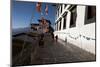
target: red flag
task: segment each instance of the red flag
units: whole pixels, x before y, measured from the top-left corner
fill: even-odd
[[[41,3],[39,1],[36,5],[36,10],[39,12],[41,12]]]
[[[48,15],[48,6],[47,4],[45,9],[46,15]]]

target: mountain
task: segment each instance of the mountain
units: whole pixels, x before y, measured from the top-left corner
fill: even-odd
[[[30,27],[24,27],[26,28],[22,28],[12,29],[12,35],[18,34],[21,33],[25,33],[30,32]]]

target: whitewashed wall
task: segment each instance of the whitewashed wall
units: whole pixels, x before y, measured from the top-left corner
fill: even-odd
[[[69,29],[70,19],[70,12],[68,11],[66,24],[67,26],[65,30],[55,31],[54,33],[56,36],[57,34],[59,38],[63,40],[65,40],[67,37],[67,42],[72,43],[72,44],[77,46],[91,53],[95,54],[95,23],[85,24],[84,25],[85,19],[85,12],[86,6],[77,6],[77,16],[76,23],[76,27],[70,28]],[[87,37],[91,39],[88,40],[86,39]],[[64,13],[64,10],[63,11]],[[77,39],[74,39],[75,38]]]

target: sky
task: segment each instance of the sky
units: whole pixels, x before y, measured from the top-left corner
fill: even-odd
[[[12,3],[12,27],[13,29],[20,28],[29,27],[30,21],[33,13],[33,18],[31,23],[38,23],[38,21],[36,20],[40,19],[41,15],[41,13],[37,12],[36,7],[36,2],[31,2],[17,1],[14,0]],[[54,4],[46,3],[42,3],[42,9],[43,17],[51,21],[52,27],[54,25],[55,19],[55,6],[51,6]],[[48,11],[48,15],[45,15],[45,5],[48,4],[48,9],[49,7]]]

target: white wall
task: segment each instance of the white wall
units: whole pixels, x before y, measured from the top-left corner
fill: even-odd
[[[66,20],[67,26],[68,27],[64,30],[56,31],[54,33],[56,36],[57,34],[59,38],[63,40],[65,40],[67,37],[67,42],[71,43],[89,52],[95,54],[95,40],[89,39],[91,40],[87,40],[86,37],[92,38],[95,39],[95,23],[85,24],[84,25],[85,19],[85,12],[86,6],[77,6],[77,16],[76,23],[76,27],[70,28],[69,29],[70,19],[70,13],[68,10],[67,18],[67,22]],[[77,39],[72,39],[75,38]],[[71,38],[72,37],[74,38]]]

